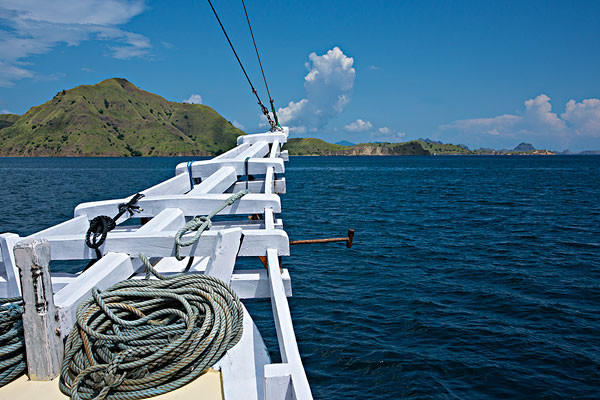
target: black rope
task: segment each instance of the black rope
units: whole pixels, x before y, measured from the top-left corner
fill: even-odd
[[[88,269],[90,267],[103,256],[98,248],[105,242],[108,232],[112,231],[116,226],[117,221],[124,213],[129,213],[129,217],[133,216],[134,213],[144,211],[136,204],[144,195],[138,192],[126,203],[122,203],[118,205],[118,213],[112,218],[105,215],[97,216],[90,221],[90,225],[86,233],[85,242],[88,247],[94,249],[96,254],[96,260],[91,260],[84,270]]]
[[[271,118],[268,109],[264,105],[261,100],[248,75],[228,35],[213,5],[211,0],[207,0],[223,32],[238,62],[252,90],[252,93],[256,96],[258,104],[266,117],[271,127],[272,131],[277,129],[275,122]]]

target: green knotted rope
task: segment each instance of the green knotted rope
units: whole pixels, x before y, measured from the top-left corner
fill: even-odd
[[[12,298],[4,298],[0,299],[0,387],[5,385],[24,372],[26,367],[25,354],[25,347],[22,318],[23,310],[23,304],[21,296]]]
[[[235,293],[225,282],[210,276],[193,274],[185,275],[181,274],[165,279],[153,269],[145,257],[140,257],[158,280],[128,280],[121,282],[102,292],[94,287],[91,297],[79,307],[76,316],[77,323],[67,339],[59,386],[61,391],[75,400],[108,399],[128,400],[146,398],[163,394],[176,389],[192,381],[202,374],[240,340],[243,328],[243,306]]]
[[[180,261],[184,259],[184,257],[180,256],[180,247],[190,246],[197,242],[204,231],[211,228],[212,224],[211,220],[214,216],[227,207],[232,205],[236,201],[245,195],[249,193],[248,189],[239,192],[228,198],[222,205],[207,216],[197,216],[185,224],[175,235],[175,258]],[[196,231],[196,234],[190,239],[186,241],[182,240],[182,236],[192,231]]]

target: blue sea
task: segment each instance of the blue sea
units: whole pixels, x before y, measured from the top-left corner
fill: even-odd
[[[434,157],[292,157],[286,171],[288,193],[282,197],[284,226],[292,240],[346,235],[347,228],[356,228],[355,246],[349,250],[341,244],[295,246],[283,263],[291,272],[294,295],[290,304],[300,349],[315,398],[330,399],[600,399],[600,156],[537,157],[533,156],[438,156]],[[79,202],[127,196],[173,175],[180,158],[0,158],[0,229],[25,235],[72,217],[73,209]],[[270,302],[253,300],[246,303],[260,328],[275,361],[278,357],[276,333],[273,328]]]

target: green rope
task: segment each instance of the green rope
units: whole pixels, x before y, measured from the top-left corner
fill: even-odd
[[[271,105],[272,111],[274,117],[275,123],[277,127],[281,128],[281,126],[279,122],[273,102],[274,101],[271,101]]]
[[[142,399],[163,394],[183,386],[201,375],[239,341],[243,328],[243,308],[237,294],[224,282],[208,275],[182,274],[165,279],[147,263],[147,268],[161,280],[128,280],[121,282],[102,292],[94,287],[91,297],[79,307],[76,316],[77,323],[67,338],[59,386],[63,393],[75,400],[119,400]]]
[[[21,297],[14,297],[0,299],[0,387],[4,386],[23,373],[26,367],[25,354],[25,348],[22,317],[23,311],[23,303]]]
[[[248,188],[235,194],[226,200],[222,205],[207,216],[197,216],[185,224],[175,235],[175,255],[176,259],[181,261],[185,258],[180,255],[180,248],[183,247],[190,246],[197,242],[204,231],[210,229],[212,225],[211,219],[217,214],[227,207],[232,205],[236,201],[248,193]],[[190,239],[186,241],[182,240],[183,235],[195,231],[197,233]]]

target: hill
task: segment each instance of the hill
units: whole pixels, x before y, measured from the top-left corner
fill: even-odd
[[[332,144],[316,138],[293,138],[288,140],[285,146],[290,155],[345,155],[349,156],[362,155],[429,155],[430,153],[426,150],[416,141],[405,143],[363,143],[351,146],[344,146],[336,144]]]
[[[0,114],[0,129],[11,126],[12,125],[20,118],[20,115],[14,114]]]
[[[464,146],[450,144],[446,144],[439,142],[430,141],[430,140],[419,139],[416,142],[420,143],[423,148],[429,152],[434,155],[449,155],[470,154],[474,153]]]
[[[237,136],[244,134],[207,105],[187,104],[171,102],[159,96],[140,89],[125,79],[112,78],[93,85],[84,85],[57,93],[53,99],[39,106],[33,107],[25,114],[0,130],[0,155],[7,156],[136,156],[217,155],[235,146]],[[10,123],[12,117],[4,120]]]

